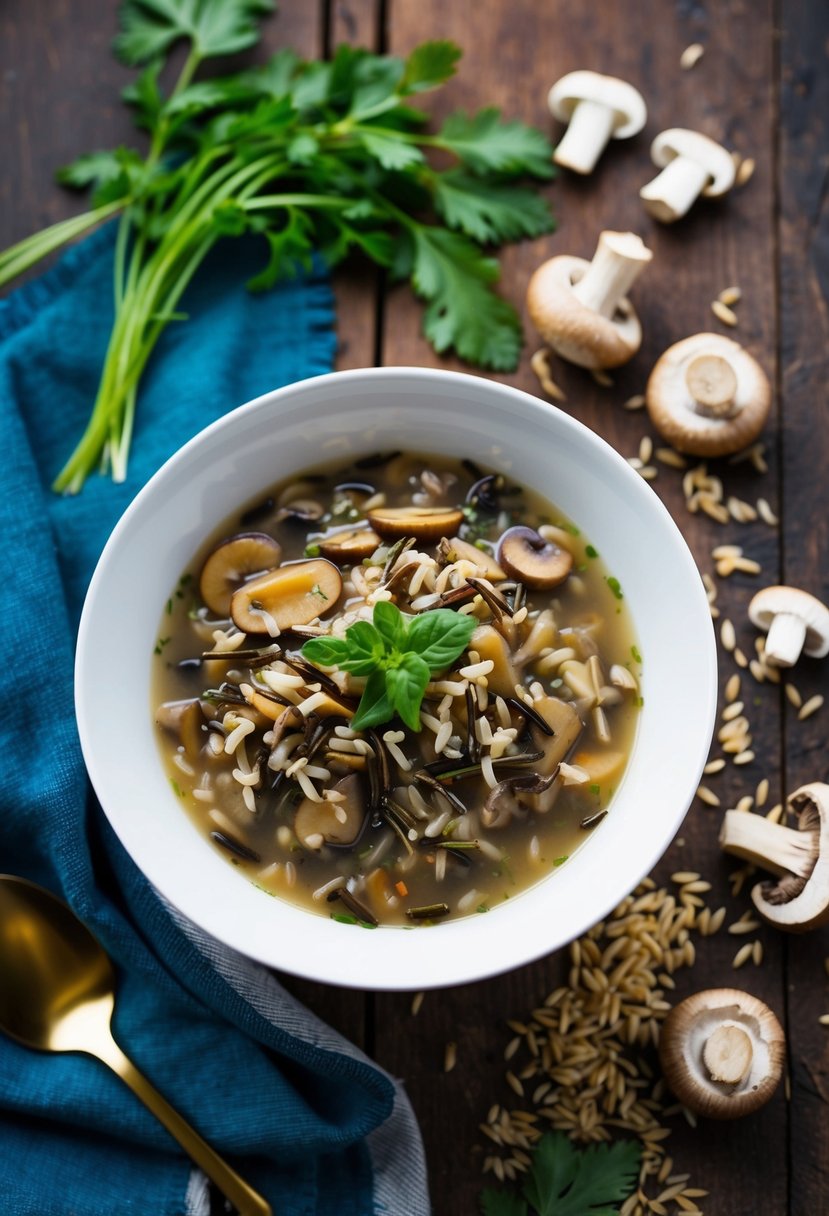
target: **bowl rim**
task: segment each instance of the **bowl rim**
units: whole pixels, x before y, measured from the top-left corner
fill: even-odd
[[[158,893],[189,922],[223,943],[264,964],[314,981],[369,990],[410,990],[441,987],[480,980],[512,970],[562,948],[600,920],[646,876],[663,855],[685,818],[708,756],[717,709],[717,666],[716,643],[707,598],[696,563],[673,517],[655,493],[606,440],[570,414],[522,390],[488,378],[436,368],[408,367],[372,367],[325,373],[272,390],[224,414],[196,434],[167,459],[130,502],[104,546],[88,588],[79,627],[75,667],[75,707],[82,750],[87,770],[107,819],[129,855]],[[436,954],[441,941],[457,946],[450,964],[426,965],[426,951],[420,950],[422,964],[405,974],[385,973],[375,981],[364,970],[355,976],[335,949],[321,957],[299,945],[278,957],[260,945],[251,946],[234,930],[229,930],[219,911],[208,909],[184,887],[170,886],[145,852],[139,859],[134,842],[101,774],[95,739],[94,692],[90,663],[95,608],[106,580],[108,563],[148,499],[186,467],[205,440],[257,412],[278,409],[280,401],[318,393],[325,381],[334,397],[338,386],[367,380],[411,387],[413,383],[438,390],[453,385],[511,400],[517,408],[555,416],[557,426],[596,447],[617,472],[627,488],[659,520],[663,532],[673,538],[674,555],[687,574],[689,600],[707,642],[695,669],[699,678],[693,746],[684,745],[682,795],[671,797],[676,809],[663,817],[637,856],[636,864],[602,887],[588,918],[576,917],[563,932],[551,932],[543,942],[517,944],[509,954],[502,948],[482,960],[474,950],[465,955],[462,948],[469,925],[490,923],[491,916],[464,917],[436,927],[430,934],[407,932],[406,938],[428,938]],[[324,927],[333,922],[277,898],[277,904],[292,911],[285,921],[296,923],[295,913]],[[378,933],[360,934],[360,939],[399,936],[401,929],[384,925]],[[543,880],[521,893],[521,898],[543,885]],[[361,945],[355,953],[364,959],[368,951]],[[232,875],[232,869],[222,857],[219,862]],[[341,955],[348,957],[351,943],[346,943]],[[310,938],[323,936],[308,928]],[[376,953],[389,954],[385,947]]]

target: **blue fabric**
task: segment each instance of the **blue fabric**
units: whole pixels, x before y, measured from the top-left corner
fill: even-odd
[[[72,685],[73,640],[86,584],[111,528],[141,485],[177,447],[226,410],[275,387],[330,370],[335,346],[331,291],[322,269],[265,295],[250,296],[240,285],[261,261],[262,249],[239,241],[217,248],[184,300],[188,323],[169,326],[145,374],[127,480],[122,486],[94,476],[77,498],[59,498],[48,489],[89,415],[111,319],[112,229],[103,229],[64,256],[52,270],[0,302],[0,447],[4,459],[0,497],[0,618],[4,623],[6,698],[1,722],[3,769],[0,790],[0,869],[37,880],[65,897],[114,958],[119,975],[114,1035],[132,1060],[199,1131],[266,1195],[280,1216],[355,1216],[398,1209],[380,1202],[366,1137],[386,1121],[401,1097],[391,1079],[314,1022],[264,971],[235,957],[216,967],[198,940],[182,931],[124,852],[89,792],[76,735]],[[5,1216],[172,1216],[194,1211],[192,1166],[161,1126],[106,1067],[87,1056],[37,1054],[0,1035],[0,1205]],[[232,979],[237,970],[248,986],[262,983],[263,1002],[253,1005]],[[423,1195],[399,1211],[426,1211]],[[415,1162],[420,1151],[415,1132],[410,1148]]]

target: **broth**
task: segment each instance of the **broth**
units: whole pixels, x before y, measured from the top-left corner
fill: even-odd
[[[163,761],[184,809],[217,849],[262,889],[345,922],[414,925],[488,911],[561,866],[605,815],[630,754],[639,705],[639,655],[622,590],[592,546],[556,508],[534,493],[462,460],[394,453],[318,468],[277,486],[215,531],[184,574],[164,609],[154,658],[153,705]],[[308,659],[309,638],[353,639],[353,623],[398,617],[376,603],[397,604],[403,631],[438,609],[456,614],[427,622],[444,637],[438,622],[473,618],[471,639],[444,669],[431,664],[414,732],[397,717],[354,731],[349,725],[373,676]]]

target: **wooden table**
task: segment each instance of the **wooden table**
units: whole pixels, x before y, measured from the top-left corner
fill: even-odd
[[[739,647],[753,658],[755,635],[746,618],[747,599],[760,584],[786,581],[829,599],[829,515],[825,479],[829,458],[826,382],[829,266],[829,10],[817,0],[788,5],[756,0],[568,4],[527,0],[286,0],[256,56],[287,44],[312,57],[345,40],[402,54],[424,38],[452,38],[467,49],[458,77],[433,103],[436,111],[498,103],[506,112],[547,128],[546,91],[565,71],[586,66],[621,76],[640,87],[651,111],[645,132],[630,143],[612,145],[591,178],[563,175],[548,190],[560,224],[555,235],[510,249],[503,259],[503,291],[520,306],[532,268],[556,251],[590,256],[601,228],[637,230],[654,252],[654,262],[633,292],[646,334],[642,351],[606,388],[574,368],[555,368],[571,412],[631,457],[650,430],[644,414],[621,406],[641,390],[656,356],[673,341],[702,329],[729,332],[712,314],[709,303],[729,284],[741,287],[736,335],[764,364],[775,388],[775,411],[763,438],[768,471],[760,474],[748,464],[716,466],[728,493],[751,503],[764,496],[781,518],[779,529],[758,521],[723,525],[686,509],[679,472],[661,465],[652,486],[670,508],[703,570],[713,575],[712,547],[735,542],[762,565],[762,574],[715,578],[721,617],[735,622]],[[759,1115],[733,1125],[671,1123],[674,1165],[711,1193],[702,1203],[707,1216],[739,1216],[756,1210],[773,1216],[814,1216],[829,1211],[829,1030],[817,1021],[829,1007],[827,932],[788,938],[762,928],[764,962],[735,973],[730,962],[741,940],[722,932],[699,948],[696,966],[678,977],[678,994],[737,981],[766,1000],[784,1020],[789,1042],[789,1083]],[[514,1101],[505,1081],[506,1018],[523,1018],[567,971],[563,953],[483,983],[427,995],[416,1018],[410,996],[340,991],[290,979],[288,983],[309,1005],[406,1081],[425,1139],[437,1216],[475,1213],[486,1143],[478,1128],[492,1103]],[[4,245],[77,210],[78,202],[52,185],[53,170],[82,151],[134,140],[117,91],[131,77],[108,53],[117,10],[114,0],[6,0],[0,19],[5,174],[0,185],[0,241]],[[827,779],[826,734],[829,706],[803,722],[781,690],[742,674],[756,760],[709,779],[725,808],[769,778],[768,808],[805,781]],[[674,124],[699,128],[757,163],[752,179],[724,201],[703,204],[676,227],[660,227],[645,216],[636,192],[650,174],[649,141],[658,131]],[[340,369],[381,363],[456,366],[438,359],[420,336],[420,310],[405,288],[385,294],[377,275],[362,269],[337,276]],[[655,876],[661,884],[677,869],[698,871],[714,884],[708,902],[727,906],[729,924],[749,907],[747,893],[732,899],[727,876],[734,867],[716,846],[720,812],[697,802]],[[807,660],[793,674],[803,698],[827,688],[827,666]],[[533,393],[538,387],[529,366],[531,335],[520,368],[505,380]],[[682,49],[699,41],[706,53],[691,70],[679,68]],[[444,1048],[449,1039],[458,1043],[457,1067],[444,1073]],[[733,656],[721,650],[721,684],[736,668]]]

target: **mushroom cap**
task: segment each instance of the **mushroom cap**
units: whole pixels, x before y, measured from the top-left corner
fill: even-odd
[[[730,1119],[754,1112],[770,1098],[781,1077],[785,1059],[785,1036],[777,1017],[762,1001],[750,994],[734,989],[725,988],[703,991],[692,995],[675,1006],[666,1017],[660,1036],[659,1053],[665,1080],[682,1103],[689,1109],[712,1119]],[[706,1044],[717,1029],[722,1026],[738,1028],[750,1040],[751,1058],[745,1075],[734,1083],[713,1079],[703,1055]]]
[[[660,133],[653,141],[650,152],[653,163],[659,168],[663,168],[677,156],[687,157],[706,169],[711,180],[701,191],[705,197],[717,197],[727,192],[734,183],[736,172],[735,164],[729,152],[710,137],[689,129],[681,128],[671,128]]]
[[[808,656],[820,658],[829,653],[829,609],[813,595],[801,589],[780,585],[775,585],[763,589],[755,594],[749,604],[748,613],[750,621],[761,630],[768,631],[775,616],[781,614],[793,615],[802,620],[806,628],[806,635],[803,650]]]
[[[817,856],[813,869],[804,877],[788,874],[774,881],[758,883],[752,890],[752,901],[764,919],[781,929],[793,932],[803,932],[829,922],[829,784],[814,782],[801,787],[788,797],[787,803],[789,810],[797,816],[797,826],[800,831],[816,832],[818,836]]]
[[[761,366],[739,343],[719,333],[701,333],[679,341],[663,353],[654,366],[646,386],[646,402],[651,421],[662,436],[678,451],[701,456],[718,456],[736,452],[753,442],[765,424],[771,404],[771,386]],[[701,387],[695,387],[696,401],[689,385],[689,371],[707,357],[727,364],[736,380],[729,412],[717,414],[711,402]]]
[[[550,90],[548,96],[548,106],[554,118],[567,123],[579,101],[589,100],[605,106],[614,112],[614,124],[612,138],[629,138],[640,132],[646,123],[647,111],[643,97],[633,86],[620,79],[588,70],[578,70],[566,74]]]
[[[640,347],[642,339],[641,326],[634,308],[626,297],[621,301],[613,317],[607,318],[582,304],[571,290],[591,264],[587,259],[566,255],[559,255],[543,263],[532,275],[527,290],[527,306],[531,321],[544,341],[566,360],[589,369],[616,367],[629,361]]]

